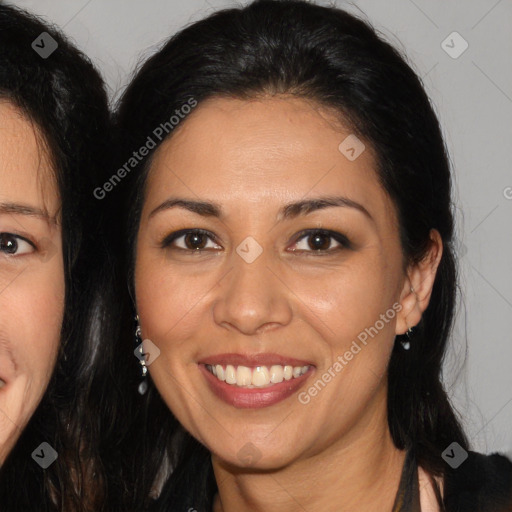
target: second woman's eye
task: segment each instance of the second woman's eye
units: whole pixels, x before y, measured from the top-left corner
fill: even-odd
[[[14,234],[8,233],[0,233],[0,253],[10,256],[18,256],[31,253],[35,251],[35,246],[31,242],[24,238]]]
[[[345,236],[340,233],[328,230],[307,230],[300,233],[298,238],[294,245],[292,252],[299,251],[303,251],[317,253],[328,253],[340,250],[346,248],[350,248],[350,242]]]
[[[213,242],[214,236],[210,233],[204,230],[198,229],[190,229],[186,230],[181,230],[170,234],[162,241],[161,246],[164,248],[178,249],[190,251],[199,252],[206,250],[214,249],[216,250],[222,248]]]

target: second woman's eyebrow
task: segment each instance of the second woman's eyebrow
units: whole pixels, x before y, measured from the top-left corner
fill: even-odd
[[[346,207],[355,209],[364,214],[371,222],[376,222],[366,208],[358,202],[343,196],[324,196],[322,197],[302,200],[284,205],[280,210],[277,217],[279,221],[292,219],[300,215],[306,215],[315,211],[330,207]],[[185,198],[171,197],[166,200],[149,213],[149,219],[158,213],[175,207],[182,208],[205,217],[215,217],[220,219],[223,217],[222,208],[219,204],[212,202],[194,200]]]

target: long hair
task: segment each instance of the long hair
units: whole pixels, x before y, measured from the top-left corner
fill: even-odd
[[[56,365],[46,392],[14,448],[0,469],[0,509],[7,512],[50,511],[87,511],[87,503],[94,503],[101,474],[97,443],[98,422],[90,401],[95,398],[90,394],[94,362],[100,355],[95,327],[102,311],[98,290],[106,277],[103,262],[105,255],[101,238],[102,214],[92,194],[93,185],[102,179],[103,165],[109,166],[107,161],[110,118],[106,93],[102,79],[88,59],[66,40],[62,34],[39,19],[17,8],[0,5],[0,99],[10,102],[32,123],[40,137],[40,149],[48,154],[59,197],[65,282],[65,302],[60,344]],[[58,452],[58,459],[45,471],[31,459],[31,453],[44,440]],[[59,45],[51,55],[42,56],[31,46],[44,31]],[[92,476],[95,472],[97,476],[93,485]]]
[[[208,98],[227,97],[242,99],[285,93],[329,107],[351,131],[371,144],[377,156],[377,177],[397,208],[404,267],[422,259],[428,250],[430,229],[438,230],[442,238],[443,252],[434,284],[430,304],[416,328],[411,350],[401,351],[398,335],[389,365],[388,422],[394,444],[399,448],[414,450],[419,464],[433,475],[443,475],[445,466],[440,454],[453,440],[467,448],[466,438],[442,384],[441,368],[453,321],[457,287],[457,274],[454,250],[454,223],[449,159],[437,117],[420,80],[402,54],[382,38],[369,23],[338,8],[317,6],[301,0],[258,0],[244,7],[223,10],[187,27],[172,37],[140,67],[121,99],[115,117],[119,149],[119,165],[128,161],[133,151],[144,145],[148,137],[186,103],[194,99],[199,105]],[[153,468],[153,475],[143,474],[147,482],[156,477],[156,470],[167,460],[175,470],[165,484],[155,511],[181,507],[209,508],[215,487],[209,455],[206,449],[181,430],[151,383],[141,406],[148,423],[139,427],[149,437],[140,444],[146,468]],[[151,158],[161,142],[154,137],[156,144],[139,164],[133,168],[121,186],[126,197],[123,211],[127,227],[124,240],[120,241],[131,294],[133,286],[135,242]]]

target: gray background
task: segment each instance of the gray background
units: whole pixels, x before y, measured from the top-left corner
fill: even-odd
[[[445,381],[458,410],[465,419],[465,424],[473,449],[484,452],[499,450],[512,455],[512,174],[512,0],[363,0],[350,3],[339,1],[335,4],[367,18],[387,39],[407,53],[411,64],[423,80],[440,118],[454,169],[454,198],[457,208],[458,237],[460,241],[462,305],[459,310],[452,346],[444,369]],[[107,81],[112,99],[118,97],[138,62],[153,53],[162,41],[182,27],[220,8],[237,5],[230,1],[112,0],[19,0],[11,3],[29,10],[60,26],[97,65]],[[469,48],[455,60],[444,51],[441,44],[455,30],[468,42]],[[455,51],[461,48],[460,41],[446,41]]]

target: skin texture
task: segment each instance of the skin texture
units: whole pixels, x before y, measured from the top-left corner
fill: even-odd
[[[337,148],[350,133],[332,114],[303,99],[275,96],[246,101],[216,97],[200,104],[157,151],[150,170],[137,241],[135,285],[143,338],[151,340],[162,352],[148,369],[163,399],[187,430],[210,449],[219,490],[214,511],[294,511],[298,509],[332,511],[365,510],[391,510],[405,454],[394,447],[388,430],[386,410],[386,369],[396,335],[417,324],[427,306],[443,246],[438,233],[433,230],[430,255],[419,265],[404,270],[394,206],[376,178],[374,156],[369,143],[358,158],[350,162]],[[197,362],[221,353],[259,354],[269,352],[304,360],[315,367],[299,390],[281,402],[259,409],[239,409],[213,395]],[[372,326],[396,302],[401,309],[307,405],[300,402],[297,396],[326,372],[365,328]],[[285,203],[329,195],[343,195],[364,206],[373,220],[352,207],[330,207],[279,222],[276,213]],[[177,207],[149,214],[171,196],[215,202],[222,206],[223,218],[204,217]],[[186,246],[183,236],[165,249],[160,242],[172,232],[186,228],[202,228],[216,235],[217,241],[205,240],[205,252],[179,251]],[[340,249],[337,240],[324,238],[325,255],[316,254],[311,238],[298,236],[303,229],[329,229],[346,235],[351,245]],[[248,264],[235,250],[248,235],[254,238],[264,251],[254,262]],[[244,447],[254,452],[250,463],[241,457]]]
[[[0,377],[4,383],[0,389],[0,464],[4,461],[39,403],[49,382],[55,363],[59,344],[64,305],[64,269],[63,265],[60,226],[54,219],[61,205],[48,161],[41,149],[41,138],[37,136],[33,125],[10,103],[2,101],[0,107]],[[48,218],[32,214],[27,211],[15,212],[12,205],[21,205],[46,211]]]

